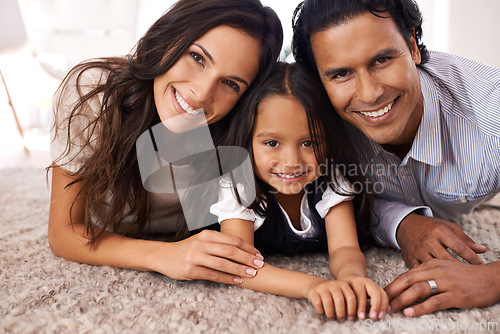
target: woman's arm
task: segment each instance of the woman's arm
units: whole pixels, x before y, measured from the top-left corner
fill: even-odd
[[[359,319],[365,319],[365,313],[367,301],[367,294],[371,299],[371,305],[369,317],[373,319],[377,318],[381,319],[387,311],[389,303],[387,295],[382,288],[378,286],[371,280],[366,277],[366,261],[364,256],[359,247],[357,235],[354,211],[352,201],[344,201],[331,208],[325,218],[326,229],[328,242],[330,271],[337,280],[342,280],[348,282],[356,295],[357,315]],[[347,300],[349,312],[348,316],[353,318],[356,313],[353,306],[353,301]]]
[[[88,240],[85,236],[85,226],[79,222],[83,222],[84,210],[84,200],[75,201],[71,214],[73,225],[70,221],[70,208],[80,189],[79,183],[66,188],[73,178],[61,168],[55,165],[52,171],[52,188],[49,219],[48,235],[50,248],[55,255],[74,261],[97,265],[101,265],[145,271],[156,271],[174,279],[186,280],[197,279],[203,279],[230,284],[240,283],[242,277],[248,277],[246,270],[260,267],[253,262],[259,260],[258,251],[253,246],[241,239],[213,231],[205,231],[181,241],[169,243],[128,238],[111,232],[105,232],[97,242],[95,249],[91,249],[88,245]]]

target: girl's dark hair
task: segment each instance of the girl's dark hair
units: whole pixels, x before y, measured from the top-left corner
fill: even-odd
[[[415,0],[305,0],[297,6],[294,12],[292,21],[293,29],[292,49],[295,60],[300,63],[304,64],[313,71],[317,72],[314,56],[312,52],[310,38],[312,34],[326,30],[331,27],[341,24],[365,12],[369,12],[376,16],[384,18],[392,18],[409,47],[410,47],[410,37],[414,34],[421,56],[421,60],[420,65],[425,63],[428,59],[429,55],[425,45],[421,42],[422,34],[422,15]]]
[[[105,58],[88,61],[75,66],[68,74],[59,88],[55,103],[55,120],[54,131],[64,131],[68,138],[65,152],[53,162],[57,164],[71,152],[86,150],[92,152],[74,176],[74,180],[67,187],[77,183],[81,184],[81,190],[74,202],[83,198],[85,202],[85,221],[71,223],[85,223],[87,236],[91,246],[95,246],[96,241],[106,229],[117,231],[124,217],[133,215],[128,233],[138,236],[145,231],[151,217],[151,205],[147,191],[143,187],[139,171],[136,150],[136,140],[142,133],[160,122],[153,98],[153,79],[168,71],[191,44],[212,28],[223,25],[238,29],[259,40],[261,45],[260,66],[256,80],[268,74],[270,66],[279,58],[283,37],[281,24],[274,10],[262,5],[259,0],[180,0],[173,7],[154,23],[137,44],[133,55],[123,58]],[[80,118],[89,119],[90,104],[96,105],[101,102],[99,110],[91,110],[98,115],[89,121],[84,130],[85,138],[83,145],[75,142],[70,136],[74,122]],[[66,94],[76,88],[79,98],[66,120],[62,118]],[[93,87],[84,86],[82,79],[86,72],[93,69],[101,70],[103,74],[100,81]],[[225,126],[222,120],[211,126],[215,143]],[[93,215],[100,217],[98,229],[92,221]],[[255,85],[251,85],[238,104],[242,102]],[[109,204],[103,199],[109,198]]]
[[[342,195],[353,195],[352,191],[342,186],[336,175],[336,169],[354,185],[366,185],[367,180],[361,175],[349,175],[355,173],[345,173],[347,166],[359,166],[358,160],[345,132],[342,120],[334,110],[320,80],[303,65],[296,63],[290,64],[279,61],[269,77],[264,79],[252,93],[246,101],[245,105],[241,104],[234,114],[222,144],[229,146],[240,146],[246,148],[252,155],[252,134],[259,104],[263,99],[275,96],[291,96],[297,99],[305,109],[312,142],[321,144],[313,146],[318,163],[322,170],[322,178],[336,192]],[[354,203],[359,241],[361,245],[368,246],[372,244],[372,239],[370,231],[370,214],[373,197],[362,189],[356,189]],[[269,201],[270,187],[255,176],[256,199],[249,207],[262,216],[267,215],[265,203]]]

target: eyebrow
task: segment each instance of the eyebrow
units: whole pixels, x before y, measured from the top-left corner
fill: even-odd
[[[398,53],[398,50],[394,48],[388,48],[383,50],[378,53],[373,57],[370,59],[369,63],[371,63],[377,59],[380,58],[385,57],[392,54]],[[339,68],[330,68],[323,72],[323,77],[327,78],[337,73],[348,70],[350,68],[345,67],[341,67]]]
[[[255,135],[256,138],[265,137],[270,137],[279,139],[279,136],[275,133],[268,131],[264,131],[266,132],[257,133],[259,134]]]
[[[202,50],[202,51],[212,64],[215,65],[216,63],[212,55],[201,45],[197,43],[193,43],[193,45],[195,45]],[[228,78],[232,79],[246,85],[248,87],[249,87],[249,83],[245,80],[237,76],[228,76]]]

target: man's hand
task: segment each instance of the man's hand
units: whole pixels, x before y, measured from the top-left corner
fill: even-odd
[[[500,262],[498,261],[487,264],[477,265],[468,264],[457,261],[433,259],[422,264],[400,275],[385,288],[390,300],[391,314],[404,308],[404,316],[413,317],[450,308],[460,308],[483,307],[498,303],[500,299]],[[437,292],[432,294],[428,280],[434,280],[437,286]]]
[[[402,256],[407,266],[412,268],[424,262],[434,258],[459,261],[447,250],[450,250],[471,264],[482,264],[485,262],[475,253],[484,253],[487,249],[483,246],[476,243],[465,234],[457,224],[436,218],[423,216],[416,214],[410,214],[403,220],[398,228],[396,235],[397,241],[401,249]]]

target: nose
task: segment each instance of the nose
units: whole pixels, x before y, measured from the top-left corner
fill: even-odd
[[[373,73],[367,72],[358,72],[357,87],[357,95],[358,99],[367,104],[372,104],[376,102],[379,97],[383,94],[383,86],[377,79]]]
[[[282,151],[281,160],[281,164],[285,167],[291,169],[293,169],[300,165],[301,159],[302,161],[301,156],[299,148],[295,147],[287,147]]]
[[[204,105],[208,104],[212,102],[217,83],[217,80],[208,74],[206,73],[202,76],[197,78],[197,79],[193,84],[191,90],[195,99],[195,102]]]

